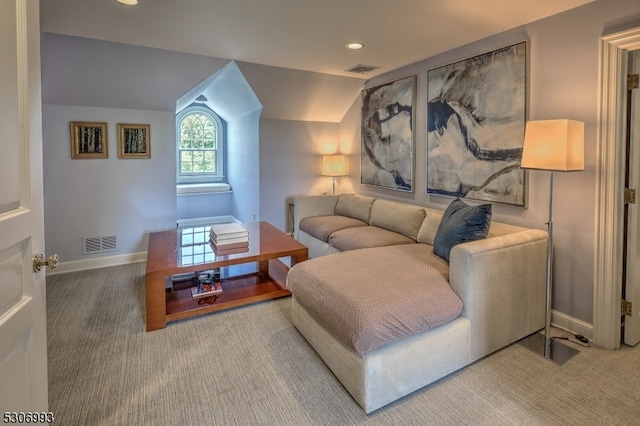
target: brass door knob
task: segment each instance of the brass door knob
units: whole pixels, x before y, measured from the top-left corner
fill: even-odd
[[[59,263],[59,258],[57,254],[53,254],[46,258],[45,259],[43,254],[38,254],[33,257],[33,268],[34,272],[39,272],[43,266],[47,266],[51,269],[55,269]]]

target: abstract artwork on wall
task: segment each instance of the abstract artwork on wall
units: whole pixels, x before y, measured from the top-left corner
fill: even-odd
[[[402,191],[413,192],[414,156],[413,109],[415,94],[415,75],[370,88],[362,91],[361,144],[361,184]]]
[[[520,168],[526,116],[526,42],[513,45],[428,71],[427,148],[427,193],[525,206],[525,193],[524,172]]]

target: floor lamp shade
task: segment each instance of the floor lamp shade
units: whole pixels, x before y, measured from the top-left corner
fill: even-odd
[[[529,121],[526,126],[524,143],[521,162],[521,168],[566,172],[584,170],[584,122],[562,119],[557,120]]]

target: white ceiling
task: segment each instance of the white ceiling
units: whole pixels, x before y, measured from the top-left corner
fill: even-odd
[[[337,75],[348,75],[367,79],[512,28],[589,3],[595,0],[139,0],[139,6],[122,6],[114,0],[46,0],[40,2],[42,31],[183,52],[266,65]],[[381,68],[363,76],[343,71],[357,64],[374,65]],[[351,41],[361,41],[367,46],[361,51],[347,51],[345,44]]]

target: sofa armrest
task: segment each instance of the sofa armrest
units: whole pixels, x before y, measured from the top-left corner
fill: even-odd
[[[335,208],[340,194],[330,195],[302,196],[295,197],[294,202],[294,238],[298,240],[299,232],[299,224],[302,219],[306,217],[325,215],[333,215],[335,212]]]
[[[450,282],[453,289],[463,301],[464,305],[462,315],[471,321],[471,360],[474,361],[543,328],[545,323],[547,232],[539,230],[528,230],[458,245],[452,249],[450,259]]]

